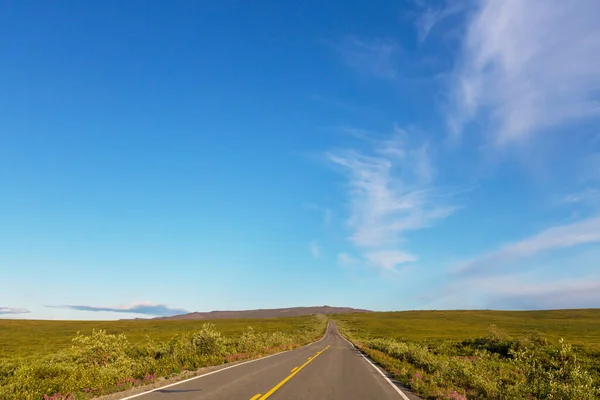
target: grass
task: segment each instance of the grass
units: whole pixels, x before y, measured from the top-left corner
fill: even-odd
[[[65,321],[40,321],[0,320],[0,342],[3,354],[0,358],[0,398],[8,400],[37,400],[41,399],[64,400],[85,399],[171,378],[185,371],[196,371],[200,368],[253,358],[304,345],[321,337],[325,331],[326,320],[322,315],[273,319],[255,320],[182,321],[115,321],[111,322]]]
[[[210,321],[194,320],[133,320],[111,321],[59,321],[37,320],[16,320],[0,319],[0,359],[18,356],[41,356],[65,349],[71,346],[73,338],[80,332],[85,335],[91,334],[93,330],[104,330],[109,334],[125,334],[131,343],[140,343],[146,340],[147,336],[156,341],[167,341],[177,334],[181,334],[200,329],[204,323],[210,322],[225,336],[233,337],[241,335],[249,325],[258,333],[267,333],[280,332],[288,334],[304,329],[314,321],[312,316],[270,319],[227,319]]]
[[[516,312],[500,311],[423,311],[332,315],[343,334],[405,385],[427,399],[498,399],[537,399],[592,400],[600,396],[600,310],[570,310]],[[322,336],[325,328],[325,318],[308,316],[258,320],[178,321],[145,320],[125,321],[50,321],[0,320],[0,398],[9,400],[68,399],[86,399],[171,377],[183,371],[194,371],[201,367],[246,359],[302,345]]]
[[[335,316],[336,320],[350,323],[352,327],[364,332],[370,332],[377,336],[401,340],[443,339],[450,340],[460,340],[480,337],[486,335],[490,325],[494,324],[500,330],[512,335],[525,335],[537,332],[552,340],[557,340],[561,337],[575,345],[582,346],[600,346],[600,309],[575,309],[574,310],[518,311],[419,311],[371,313],[340,315]]]
[[[508,311],[418,311],[341,315],[333,316],[343,334],[402,383],[426,399],[535,399],[588,400],[600,398],[600,310],[595,309],[520,312]]]

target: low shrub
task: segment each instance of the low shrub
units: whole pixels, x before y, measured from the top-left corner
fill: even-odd
[[[86,399],[95,396],[153,382],[161,377],[168,377],[186,370],[193,371],[201,367],[246,359],[305,344],[318,338],[325,331],[326,319],[316,316],[306,327],[292,334],[278,332],[257,334],[250,327],[239,336],[225,337],[210,323],[203,324],[200,330],[177,335],[167,342],[156,342],[149,339],[144,343],[131,344],[124,334],[109,334],[103,330],[95,330],[89,335],[78,334],[73,340],[71,348],[41,357],[18,357],[10,359],[0,359],[0,398],[4,400],[65,400]]]
[[[386,338],[373,338],[366,334],[361,335],[355,330],[351,333],[347,326],[340,324],[341,331],[364,352],[372,358],[404,385],[427,399],[488,399],[492,400],[517,399],[593,400],[600,397],[600,375],[592,366],[598,365],[598,358],[594,359],[587,352],[578,352],[563,340],[554,343],[537,334],[517,338],[513,338],[492,326],[485,337],[457,342],[440,340],[436,341],[403,341]]]

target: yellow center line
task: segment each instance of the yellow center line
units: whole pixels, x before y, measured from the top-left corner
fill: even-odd
[[[261,395],[260,393],[256,395],[251,398],[250,400],[257,400]]]
[[[294,372],[298,367],[294,367],[290,372]]]
[[[320,351],[301,366],[296,369],[288,376],[267,392],[258,399],[256,399],[256,396],[250,400],[264,400],[271,396],[274,393],[289,380],[294,376],[302,369],[311,362],[319,355],[330,347],[329,345]]]

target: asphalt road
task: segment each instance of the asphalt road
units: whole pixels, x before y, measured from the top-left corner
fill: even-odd
[[[418,398],[408,393],[403,393],[392,383],[385,378],[382,373],[360,354],[350,343],[340,336],[335,325],[331,321],[326,334],[321,341],[304,347],[220,371],[148,393],[135,396],[136,400],[264,400],[355,400],[412,400]]]

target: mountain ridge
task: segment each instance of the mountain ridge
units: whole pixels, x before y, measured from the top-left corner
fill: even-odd
[[[178,315],[157,317],[152,319],[169,320],[201,320],[224,319],[235,319],[250,318],[254,319],[273,318],[302,316],[316,314],[340,314],[357,313],[372,312],[371,310],[361,309],[357,309],[349,307],[333,307],[325,305],[326,306],[277,308],[271,309],[237,310],[216,310],[208,312],[194,312]]]

